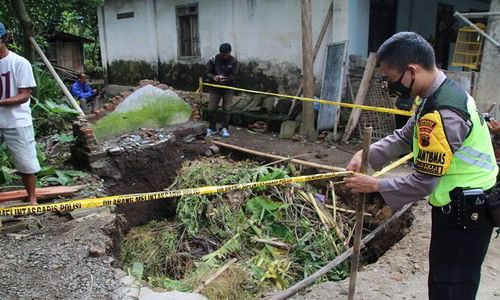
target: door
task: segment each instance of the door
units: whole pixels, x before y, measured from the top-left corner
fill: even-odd
[[[397,4],[397,0],[371,0],[370,3],[369,34],[368,47],[369,52],[376,52],[382,43],[394,34],[396,33]]]

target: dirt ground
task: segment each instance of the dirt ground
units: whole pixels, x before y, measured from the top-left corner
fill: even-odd
[[[295,141],[287,139],[280,139],[278,133],[261,133],[250,131],[245,128],[235,127],[230,128],[231,137],[226,139],[216,135],[213,139],[258,151],[295,158],[312,162],[326,164],[331,166],[344,167],[346,166],[356,149],[361,147],[361,142],[356,142],[347,145],[336,146],[321,142],[313,143],[301,140]]]
[[[0,234],[0,255],[1,259],[0,268],[0,299],[10,300],[19,299],[111,299],[122,275],[120,270],[114,268],[110,265],[115,259],[110,255],[112,243],[110,238],[102,229],[114,224],[115,215],[109,213],[96,215],[74,220],[70,220],[53,212],[45,215],[28,217],[24,220],[28,225],[26,229],[14,233]]]
[[[414,210],[415,220],[409,234],[393,247],[375,263],[367,266],[358,275],[356,291],[356,299],[427,299],[427,284],[428,262],[427,253],[429,249],[431,220],[429,207],[425,201],[421,201]],[[488,300],[500,299],[500,285],[498,281],[500,270],[500,240],[493,237],[482,270],[482,276],[477,299]],[[303,294],[297,295],[293,299],[315,300],[324,299],[347,299],[348,279],[340,282],[328,282],[311,287]]]

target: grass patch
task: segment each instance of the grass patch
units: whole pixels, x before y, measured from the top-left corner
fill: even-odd
[[[161,128],[170,125],[183,123],[188,121],[191,114],[191,109],[190,105],[181,99],[177,99],[173,97],[169,97],[145,96],[143,101],[147,103],[138,110],[123,112],[119,112],[115,111],[97,121],[92,127],[97,139],[101,139],[126,133],[135,131],[141,128]]]

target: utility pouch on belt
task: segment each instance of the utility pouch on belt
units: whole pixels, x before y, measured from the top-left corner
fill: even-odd
[[[461,227],[468,229],[482,228],[485,224],[486,212],[486,197],[482,189],[470,189],[456,188],[450,192],[451,196],[457,208],[457,224]]]
[[[493,221],[495,227],[500,227],[500,184],[498,181],[486,197],[486,207],[490,216]]]

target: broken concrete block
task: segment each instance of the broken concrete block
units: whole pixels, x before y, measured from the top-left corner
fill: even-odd
[[[139,299],[142,300],[180,300],[178,299],[187,300],[209,300],[205,296],[195,293],[187,293],[175,291],[163,292],[156,292],[147,287],[142,287],[140,292]]]
[[[77,209],[70,212],[71,217],[74,219],[76,219],[95,214],[98,214],[110,211],[108,207],[97,207],[95,208],[89,208]]]
[[[133,276],[137,279],[142,279],[144,271],[144,264],[139,262],[134,262],[132,266],[132,272],[131,272]]]
[[[209,147],[211,151],[215,154],[218,154],[220,152],[220,148],[218,146],[214,145],[210,145]]]
[[[298,125],[298,123],[294,121],[285,121],[281,124],[280,135],[279,137],[283,139],[288,139],[294,136],[296,130]]]
[[[275,105],[275,98],[273,97],[269,97],[265,98],[262,105],[266,110],[266,111],[270,112],[274,109]]]
[[[89,255],[93,257],[98,257],[105,256],[106,254],[106,249],[103,248],[103,247],[96,245],[91,245],[89,249]]]

